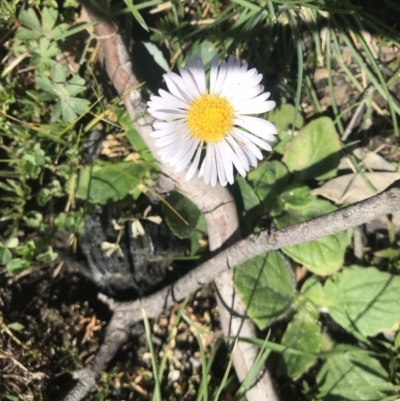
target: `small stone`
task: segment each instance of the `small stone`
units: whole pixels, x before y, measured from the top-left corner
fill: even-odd
[[[180,377],[180,373],[181,374],[179,370],[173,370],[169,372],[168,377],[169,382],[173,382],[171,383],[178,381]]]

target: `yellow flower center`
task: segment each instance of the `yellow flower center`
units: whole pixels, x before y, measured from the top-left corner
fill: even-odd
[[[232,129],[234,117],[234,110],[230,102],[221,96],[214,94],[206,94],[192,102],[187,113],[187,119],[188,125],[193,137],[202,141],[216,143],[223,139]]]

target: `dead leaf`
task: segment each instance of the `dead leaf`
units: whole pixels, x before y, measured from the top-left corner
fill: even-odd
[[[338,204],[349,204],[360,201],[375,195],[375,194],[365,183],[363,179],[360,175],[352,174],[348,174],[334,178],[320,187],[313,190],[311,194],[320,195],[333,201]],[[379,193],[386,188],[396,180],[400,179],[400,173],[386,172],[375,172],[371,173],[365,173],[365,175]]]
[[[331,200],[338,204],[351,204],[368,198],[376,194],[369,188],[360,175],[352,174],[342,175],[329,181],[320,187],[313,190],[312,195],[319,195]],[[372,173],[364,173],[367,178],[379,192],[385,189],[395,181],[400,179],[400,173],[388,172],[374,172]],[[382,216],[381,218],[374,220],[374,223],[370,227],[370,231],[375,231],[379,229],[385,229],[387,226],[387,216]],[[400,231],[400,212],[397,212],[392,215],[392,221],[397,231]]]
[[[364,148],[356,148],[353,152],[358,159],[362,161],[362,165],[367,169],[370,170],[387,171],[392,172],[396,171],[396,167],[389,162],[381,156],[375,152],[372,152]],[[338,168],[341,170],[347,170],[351,168],[351,164],[347,157],[342,158]]]

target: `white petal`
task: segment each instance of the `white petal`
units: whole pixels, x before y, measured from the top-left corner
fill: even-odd
[[[220,183],[222,186],[226,186],[227,182],[227,181],[224,162],[223,163],[224,158],[221,152],[220,144],[216,144],[215,147],[215,154],[217,171],[218,179]]]
[[[248,131],[266,140],[270,140],[271,141],[275,139],[275,135],[277,131],[276,127],[270,122],[264,119],[255,117],[245,116],[239,116],[234,120],[234,124],[244,128]]]
[[[184,84],[182,79],[178,74],[171,72],[163,75],[165,81],[170,92],[176,97],[186,102],[192,100],[185,91],[184,88]]]
[[[186,154],[179,162],[175,167],[175,171],[178,172],[182,171],[183,169],[187,167],[193,157],[194,154],[200,142],[199,140],[194,140],[191,145]]]
[[[215,186],[217,182],[217,164],[215,152],[214,144],[209,144],[211,155],[211,179],[210,184],[211,182],[212,187],[216,187]]]
[[[177,109],[175,110],[157,110],[150,108],[149,107],[148,111],[152,116],[158,119],[162,120],[171,121],[169,120],[181,119],[185,117],[185,113],[182,112]]]
[[[239,90],[241,92],[243,89],[242,84],[242,80],[243,74],[240,74],[240,60],[235,59],[231,56],[228,60],[227,67],[227,73],[222,86],[219,91],[220,95],[229,98],[233,97],[235,93]]]
[[[239,72],[242,76],[243,75],[247,72],[248,68],[248,64],[246,63],[245,63],[241,65]]]
[[[224,139],[223,141],[222,141],[218,144],[217,149],[223,164],[226,178],[229,183],[233,184],[234,181],[233,168],[232,158],[230,157],[233,152],[234,155],[234,153],[230,147]]]
[[[179,68],[180,73],[185,84],[185,89],[188,93],[191,98],[197,98],[201,96],[201,94],[192,75],[186,70],[182,68]]]
[[[254,98],[254,99],[244,102],[240,104],[235,103],[235,111],[239,114],[258,114],[267,112],[271,110],[276,107],[276,102],[274,101],[260,101],[256,100],[259,98]]]
[[[260,94],[262,93],[264,89],[263,85],[257,85],[247,90],[240,90],[232,91],[231,95],[229,97],[234,105],[235,102],[240,103],[255,98]]]
[[[168,92],[160,88],[159,93],[161,96],[163,101],[165,101],[169,108],[174,107],[183,109],[187,110],[190,106],[188,102],[184,100],[182,100],[174,96]]]
[[[155,141],[155,145],[159,147],[163,147],[168,145],[180,139],[181,135],[179,132],[175,132],[175,133],[168,135],[166,135]]]
[[[189,60],[188,63],[189,71],[193,78],[199,90],[200,94],[204,94],[207,93],[205,72],[203,64],[199,56],[195,56],[193,60]]]
[[[198,147],[197,152],[195,156],[194,160],[191,165],[189,169],[186,174],[185,179],[187,181],[191,179],[194,175],[197,170],[199,163],[202,149],[203,143],[203,141]]]
[[[240,130],[242,135],[250,141],[255,144],[259,147],[267,151],[271,151],[272,149],[272,148],[268,143],[261,139],[253,135],[242,130]]]
[[[153,125],[153,127],[160,131],[162,131],[168,134],[169,133],[171,133],[175,131],[183,124],[184,124],[183,120],[179,120],[181,121],[166,122],[156,121]]]
[[[250,167],[251,166],[256,167],[258,162],[257,160],[256,153],[258,157],[262,157],[262,154],[260,150],[246,139],[235,134],[233,136],[235,140],[243,152],[244,153]]]
[[[222,86],[223,86],[227,72],[227,64],[225,60],[222,60],[220,65],[219,67],[218,74],[215,86],[213,93],[219,94]]]
[[[183,129],[187,130],[185,121],[183,120],[174,120],[176,121],[160,123],[156,123],[153,125],[155,128],[159,128],[159,130],[154,131],[149,135],[152,137],[156,138],[160,138],[178,131],[179,130]]]
[[[208,185],[211,179],[212,164],[211,151],[211,147],[207,145],[206,150],[206,155],[204,160],[200,169],[199,176],[204,176],[204,182]]]
[[[238,74],[237,74],[240,68],[240,60],[236,59],[232,56],[231,55],[228,59],[227,66],[227,73],[224,82],[226,83],[223,85],[229,86],[237,82],[238,78]]]
[[[183,138],[170,144],[163,147],[158,153],[161,157],[162,160],[171,163],[179,153],[179,152],[185,154],[190,145],[190,144],[193,139],[189,140]]]
[[[249,172],[250,167],[249,163],[249,159],[246,154],[243,150],[238,144],[236,140],[230,135],[226,137],[227,143],[228,141],[231,146],[235,155],[237,156],[240,166],[243,166],[244,170]],[[235,165],[236,169],[240,172],[240,170],[235,162],[235,158],[231,157],[233,162]],[[245,176],[245,172],[242,174],[241,172],[241,175]]]
[[[258,83],[261,82],[262,78],[262,74],[258,74],[257,70],[254,68],[251,69],[247,71],[246,72],[243,77],[243,81],[253,81]]]
[[[181,144],[176,147],[177,151],[175,153],[168,161],[171,166],[175,166],[182,161],[182,159],[186,156],[188,152],[190,152],[194,144],[198,144],[199,140],[192,138],[190,138],[190,139]]]
[[[261,160],[263,157],[261,151],[245,136],[241,130],[237,129],[233,129],[232,134],[232,135],[237,141],[239,145],[245,153],[250,160],[250,164],[255,167],[257,166],[257,160],[253,157],[255,156],[256,158]]]
[[[209,82],[210,93],[215,93],[215,87],[218,74],[218,58],[217,56],[213,56],[215,57],[213,58],[210,70],[210,84]]]
[[[203,177],[204,175],[205,165],[205,163],[206,165],[205,160],[207,156],[207,152],[206,155],[204,158],[199,170],[198,177]]]

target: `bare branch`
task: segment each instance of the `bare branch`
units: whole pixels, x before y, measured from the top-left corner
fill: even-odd
[[[240,241],[217,255],[186,275],[174,284],[146,298],[132,302],[120,303],[115,306],[115,316],[122,315],[132,323],[142,320],[141,309],[144,308],[151,319],[159,316],[164,309],[200,288],[203,284],[211,281],[229,269],[233,268],[251,258],[266,252],[303,243],[342,231],[365,223],[383,215],[389,214],[400,210],[400,179],[383,192],[368,199],[311,220],[272,232],[264,231]],[[96,360],[101,356],[102,348],[108,346],[103,344],[93,361],[93,367],[89,365],[84,370],[86,374],[82,377],[92,376],[94,383]],[[114,324],[114,316],[109,325],[109,332]],[[77,400],[77,398],[66,398],[65,401]]]

